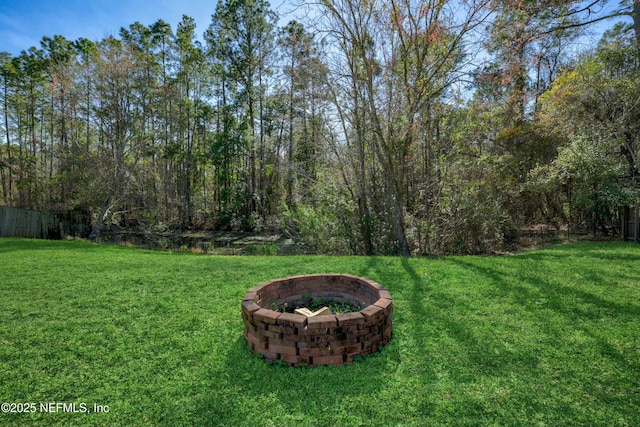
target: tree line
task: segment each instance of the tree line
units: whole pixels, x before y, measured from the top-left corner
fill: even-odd
[[[499,250],[525,226],[540,223],[603,230],[614,229],[619,207],[637,204],[640,143],[640,68],[638,27],[640,2],[625,2],[607,16],[597,13],[607,2],[508,0],[468,0],[461,2],[426,0],[325,0],[307,6],[308,22],[291,21],[283,26],[266,0],[220,0],[201,39],[193,19],[185,15],[175,30],[161,19],[147,27],[137,22],[102,40],[69,40],[56,34],[16,56],[0,53],[0,104],[4,142],[0,146],[0,204],[43,210],[79,210],[91,217],[93,239],[108,225],[148,230],[189,229],[252,230],[277,229],[306,241],[315,252],[367,254],[487,253]],[[597,45],[580,50],[577,46],[592,22],[627,14],[632,22],[611,27]]]

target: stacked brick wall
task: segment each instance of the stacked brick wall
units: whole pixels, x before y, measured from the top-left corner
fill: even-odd
[[[377,352],[380,346],[386,346],[392,336],[392,321],[393,303],[390,293],[383,287],[374,281],[349,275],[316,275],[296,276],[264,283],[248,291],[242,302],[242,315],[244,323],[244,335],[251,350],[270,360],[283,360],[292,365],[305,364],[309,366],[322,365],[338,365],[352,362],[358,356],[363,356]],[[304,295],[310,295],[314,298],[321,297],[326,300],[338,300],[369,304],[359,312],[336,315],[309,317],[297,314],[276,312],[270,309],[272,304],[298,300]]]

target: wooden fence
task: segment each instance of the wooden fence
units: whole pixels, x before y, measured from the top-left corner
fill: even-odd
[[[53,213],[36,211],[12,207],[0,206],[0,237],[18,237],[48,239],[61,239],[68,236],[83,237],[87,235],[89,227],[82,214],[77,212]]]
[[[640,243],[640,203],[639,203],[632,207],[627,207],[623,208],[622,215],[622,226],[623,238],[626,240],[631,240]]]

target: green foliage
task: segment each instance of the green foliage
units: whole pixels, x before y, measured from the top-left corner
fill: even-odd
[[[332,182],[321,176],[315,191],[313,204],[298,203],[292,208],[285,208],[282,217],[282,227],[292,235],[300,237],[313,252],[331,254],[354,254],[359,252],[359,238],[355,221],[355,208],[352,201]]]
[[[360,311],[367,306],[363,303],[357,303],[346,301],[339,301],[332,299],[325,299],[321,297],[313,298],[310,293],[304,293],[299,300],[293,301],[290,303],[279,303],[273,300],[269,305],[269,309],[273,311],[284,313],[287,312],[292,313],[299,308],[307,308],[314,311],[324,307],[328,307],[332,314],[336,315]]]
[[[261,255],[265,256],[272,255],[277,255],[278,248],[275,243],[268,244],[264,244],[264,243],[258,246],[256,245],[248,245],[246,249],[247,254],[252,255]]]
[[[590,215],[611,220],[619,205],[638,197],[640,142],[640,69],[636,43],[629,25],[619,25],[607,32],[594,52],[567,66],[575,25],[592,10],[561,2],[510,1],[464,2],[454,9],[447,2],[330,0],[309,4],[313,25],[292,21],[278,30],[278,18],[267,0],[227,0],[218,2],[201,44],[194,19],[185,15],[174,30],[162,19],[148,26],[137,22],[99,41],[51,36],[18,55],[0,54],[0,104],[2,136],[0,147],[0,203],[54,211],[82,207],[96,226],[103,224],[143,230],[221,229],[227,231],[283,231],[303,241],[311,251],[332,254],[415,254],[488,253],[501,249],[504,240],[531,223],[557,223]],[[471,77],[475,92],[471,100],[460,84]],[[276,248],[255,245],[250,252],[272,254]],[[480,48],[477,30],[489,31],[486,45]],[[469,75],[469,64],[480,58],[488,60]]]
[[[593,228],[604,219],[610,221],[620,207],[630,205],[639,195],[637,184],[640,168],[637,159],[640,152],[640,103],[640,61],[636,47],[631,40],[623,38],[612,39],[604,39],[595,55],[584,56],[573,69],[569,70],[557,79],[550,91],[541,98],[541,121],[549,130],[564,137],[565,142],[552,166],[546,169],[563,184],[570,184],[576,205],[594,214]]]
[[[490,158],[486,157],[475,160],[469,158],[463,170],[459,170],[446,184],[443,190],[442,200],[438,207],[437,214],[434,218],[436,223],[430,234],[430,248],[429,253],[444,254],[471,254],[488,253],[502,250],[503,236],[509,226],[509,216],[505,206],[507,190],[499,187],[505,182],[497,179],[496,172]]]
[[[640,246],[628,243],[588,243],[558,246],[508,257],[389,258],[381,257],[224,257],[148,251],[76,241],[66,242],[0,239],[0,311],[3,317],[0,326],[0,393],[6,402],[70,402],[109,405],[109,413],[2,413],[3,425],[145,425],[164,426],[187,425],[371,425],[640,425],[640,358],[640,296],[638,271]],[[247,350],[239,306],[245,291],[268,279],[329,270],[348,272],[373,279],[388,288],[394,299],[393,339],[376,357],[358,358],[349,366],[290,370],[277,360],[272,367]]]

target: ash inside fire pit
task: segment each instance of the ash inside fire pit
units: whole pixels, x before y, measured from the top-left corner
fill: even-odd
[[[248,291],[242,301],[242,315],[244,323],[244,335],[250,349],[270,360],[282,360],[293,365],[338,365],[352,362],[355,358],[374,353],[387,344],[391,338],[393,302],[390,293],[379,284],[369,279],[343,274],[325,274],[288,277],[264,283]],[[314,312],[322,310],[321,304],[331,310],[331,314]]]

